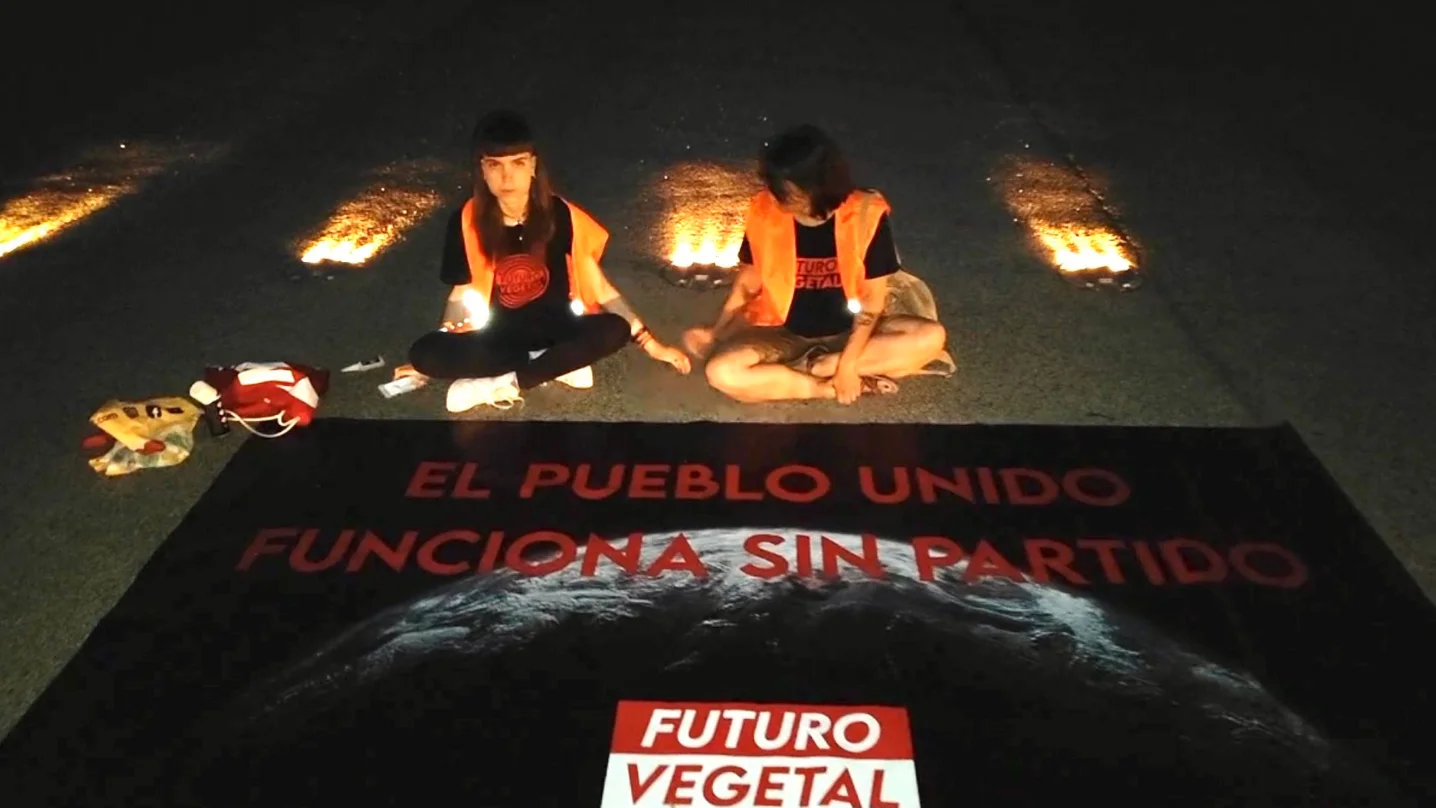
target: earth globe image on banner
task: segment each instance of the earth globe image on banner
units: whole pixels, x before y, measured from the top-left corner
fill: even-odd
[[[402,793],[421,781],[433,804],[461,798],[487,804],[597,804],[619,700],[893,705],[907,710],[923,805],[1024,803],[1035,798],[1098,799],[1120,791],[1145,794],[1164,805],[1205,805],[1296,793],[1320,794],[1324,803],[1402,804],[1387,782],[1245,671],[1086,591],[1065,585],[964,576],[965,561],[922,575],[911,543],[878,536],[879,577],[845,562],[833,576],[796,576],[791,549],[754,555],[752,536],[820,535],[799,524],[741,529],[696,529],[643,537],[642,558],[655,559],[680,535],[701,553],[704,573],[630,574],[608,559],[585,571],[582,557],[545,575],[526,575],[507,568],[456,576],[318,642],[205,719],[204,740],[178,770],[191,770],[196,797],[221,805],[238,782],[247,799],[274,806]],[[864,536],[820,532],[855,558],[864,551]],[[313,792],[297,798],[286,784],[299,782]],[[821,570],[820,551],[808,563]]]

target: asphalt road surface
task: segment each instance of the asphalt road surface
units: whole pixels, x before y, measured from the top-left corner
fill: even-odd
[[[41,36],[14,56],[25,67],[8,107],[0,163],[6,200],[93,149],[114,159],[162,159],[140,188],[52,238],[0,258],[0,337],[12,393],[1,403],[10,444],[0,474],[0,732],[10,728],[222,467],[240,438],[204,442],[182,467],[105,480],[86,467],[79,445],[89,414],[106,399],[184,393],[205,365],[285,359],[336,368],[378,353],[397,364],[411,339],[436,321],[444,291],[436,277],[443,216],[433,213],[361,268],[307,278],[296,247],[385,165],[410,164],[453,206],[465,194],[465,140],[478,113],[494,105],[518,106],[538,125],[562,189],[614,232],[605,267],[663,339],[675,342],[682,327],[711,318],[722,295],[672,288],[651,271],[665,249],[662,211],[676,181],[706,163],[742,170],[771,130],[805,120],[827,127],[848,147],[863,182],[881,187],[895,205],[895,233],[907,266],[933,286],[960,370],[954,378],[909,380],[897,397],[836,404],[741,407],[629,350],[599,366],[594,390],[540,389],[521,410],[465,416],[534,419],[879,421],[1238,425],[1291,421],[1428,592],[1433,590],[1436,466],[1428,409],[1436,394],[1433,278],[1423,244],[1436,219],[1427,197],[1436,163],[1421,144],[1431,112],[1405,89],[1421,72],[1399,18],[1381,16],[1379,33],[1360,33],[1366,21],[1203,6],[1199,17],[1122,3],[891,2],[871,7],[741,3],[675,6],[654,1],[592,5],[378,4],[366,11],[309,6],[282,19],[239,11],[225,26],[170,11],[35,22],[68,31],[62,47]],[[1148,285],[1132,295],[1084,293],[1063,283],[1008,209],[998,177],[1012,163],[1081,167],[1142,247]],[[337,376],[323,414],[372,418],[444,418],[441,386],[389,401],[376,394],[380,372]]]

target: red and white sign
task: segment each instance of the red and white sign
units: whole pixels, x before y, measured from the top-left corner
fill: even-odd
[[[834,706],[738,703],[678,703],[622,701],[618,707],[601,808],[666,808],[670,806],[750,806],[876,808],[920,808],[908,717],[904,708],[881,706]]]

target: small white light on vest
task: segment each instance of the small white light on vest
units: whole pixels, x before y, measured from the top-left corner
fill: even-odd
[[[851,313],[856,314],[862,311],[861,303],[857,298],[847,300],[847,308]]]
[[[490,319],[490,310],[482,295],[472,289],[467,289],[462,294],[461,301],[467,313],[466,323],[470,328],[475,330],[483,328]]]
[[[585,310],[583,304],[580,300],[575,299],[571,300],[570,308],[574,315],[579,316],[583,315]]]

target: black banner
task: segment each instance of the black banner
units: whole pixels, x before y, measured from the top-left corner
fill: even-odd
[[[760,805],[927,806],[1043,804],[1132,793],[1153,804],[1417,805],[1436,779],[1417,759],[1432,746],[1429,653],[1436,612],[1290,429],[1085,428],[1005,426],[372,422],[326,419],[277,441],[250,440],[1,747],[0,791],[13,806],[453,804],[476,806]]]

